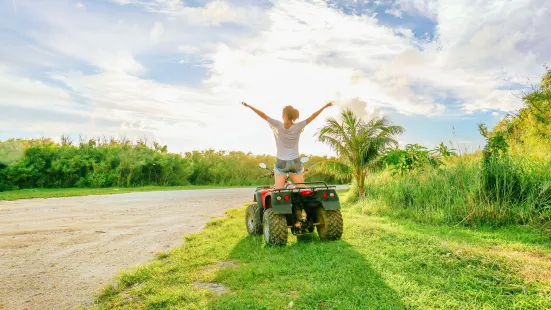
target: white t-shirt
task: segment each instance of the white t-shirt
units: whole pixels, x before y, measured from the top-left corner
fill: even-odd
[[[277,153],[276,158],[283,160],[292,160],[296,159],[300,157],[298,146],[300,136],[304,128],[307,124],[306,120],[293,124],[289,129],[285,129],[282,122],[268,117],[267,121],[272,128],[276,142],[277,149]]]

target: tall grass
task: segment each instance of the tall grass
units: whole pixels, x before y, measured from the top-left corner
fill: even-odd
[[[388,172],[373,174],[367,179],[366,197],[379,203],[370,203],[371,211],[391,215],[413,218],[422,222],[433,222],[476,225],[485,224],[496,226],[506,224],[546,223],[551,220],[551,165],[522,158],[500,157],[486,162],[482,161],[480,154],[472,154],[449,159],[445,167],[439,169],[428,167],[424,170],[412,172],[404,176],[393,176]]]

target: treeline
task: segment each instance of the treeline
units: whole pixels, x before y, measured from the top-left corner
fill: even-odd
[[[48,138],[24,140],[16,139],[0,142],[0,191],[30,188],[60,188],[83,187],[99,188],[104,187],[129,187],[153,185],[160,186],[203,185],[239,186],[265,185],[273,183],[273,179],[265,176],[268,171],[258,168],[258,163],[264,162],[271,168],[276,160],[273,156],[254,154],[235,151],[195,151],[182,154],[169,153],[166,147],[155,142],[150,144],[144,141],[133,142],[125,139],[88,139],[73,143],[66,137],[62,137],[61,143],[57,143]],[[329,175],[316,175],[311,177],[333,183],[341,183],[341,181]],[[318,156],[312,156],[307,166],[328,158]]]

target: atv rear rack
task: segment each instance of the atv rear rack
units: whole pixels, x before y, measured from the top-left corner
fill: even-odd
[[[256,188],[256,190],[271,189],[272,189],[273,192],[277,192],[293,190],[308,189],[308,188],[313,189],[317,189],[321,188],[328,189],[334,189],[337,187],[334,185],[327,185],[325,182],[321,181],[318,181],[314,182],[310,182],[296,183],[286,184],[284,188],[277,189],[273,189],[273,186],[260,186]],[[296,187],[297,184],[298,185],[309,185],[312,184],[318,184],[322,186],[312,186]],[[288,188],[288,186],[295,186],[294,188]]]
[[[325,182],[321,181],[316,181],[312,182],[308,182],[296,183],[286,184],[284,187],[284,189],[287,189],[288,186],[291,185],[295,186],[296,189],[296,185],[301,185],[318,184],[322,184],[326,187],[325,188],[329,189],[329,187]]]

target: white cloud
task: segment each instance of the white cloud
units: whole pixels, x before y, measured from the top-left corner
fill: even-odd
[[[94,60],[96,65],[106,71],[128,72],[129,73],[137,74],[143,71],[144,69],[142,65],[134,59],[133,55],[127,52],[121,52],[123,51],[111,54],[107,54],[99,53],[97,58]]]
[[[323,4],[276,1],[268,14],[270,27],[256,36],[237,42],[233,46],[219,45],[212,57],[211,77],[208,82],[216,90],[226,92],[236,98],[248,98],[252,101],[263,102],[266,107],[286,103],[304,105],[310,109],[329,100],[333,100],[337,94],[343,99],[358,98],[384,108],[394,108],[404,113],[433,114],[442,113],[443,106],[434,103],[432,98],[421,98],[410,89],[409,80],[396,78],[386,79],[377,79],[376,75],[380,68],[397,56],[411,48],[411,38],[397,35],[394,30],[378,25],[376,19],[368,16],[350,16],[330,8]]]
[[[547,0],[515,0],[504,2],[452,1],[448,0],[439,2],[438,11],[438,35],[443,51],[448,57],[447,61],[451,64],[468,70],[473,69],[490,71],[494,74],[501,74],[517,79],[521,76],[529,76],[541,70],[542,64],[550,60],[549,48],[551,40],[546,31],[551,27],[551,20],[547,17],[551,12],[551,6]]]
[[[180,45],[179,47],[178,45],[178,50],[183,53],[186,54],[195,54],[199,52],[201,50],[197,47],[188,45]]]
[[[103,70],[127,72],[137,74],[143,71],[144,67],[135,59],[134,55],[146,49],[147,45],[142,43],[148,39],[150,28],[144,25],[136,24],[116,24],[109,15],[94,14],[80,10],[76,12],[53,7],[50,14],[39,14],[44,8],[38,5],[26,7],[26,10],[32,11],[37,23],[42,23],[48,27],[48,31],[33,30],[27,31],[27,35],[36,41],[39,48],[46,51],[50,54],[56,53],[58,57],[65,57],[65,60],[79,60]]]
[[[33,108],[42,107],[50,109],[58,109],[62,107],[66,108],[72,105],[72,99],[68,93],[58,88],[49,86],[39,81],[19,76],[9,73],[3,73],[0,71],[0,102],[0,106],[10,106],[10,108]]]
[[[231,23],[244,24],[248,25],[259,21],[261,13],[259,10],[253,7],[237,7],[229,4],[223,0],[214,0],[206,3],[204,7],[195,7],[185,6],[184,2],[177,0],[170,0],[147,2],[136,0],[118,0],[118,3],[123,5],[128,4],[134,4],[144,7],[147,11],[156,13],[165,14],[171,18],[180,19],[190,24],[213,26],[219,25],[223,23]]]
[[[432,19],[436,18],[436,9],[440,0],[395,0],[392,6],[392,10],[397,10],[408,13],[411,15],[420,15],[425,16]]]
[[[551,7],[541,0],[526,1],[490,2],[440,0],[442,1],[397,1],[395,6],[403,9],[407,7],[413,8],[437,20],[436,41],[427,43],[420,42],[421,49],[411,48],[398,55],[393,61],[383,65],[376,75],[377,80],[384,85],[395,85],[392,90],[397,95],[401,94],[407,97],[420,96],[434,100],[438,98],[458,98],[465,113],[490,110],[512,111],[518,109],[521,105],[518,95],[511,91],[506,90],[511,83],[526,83],[527,79],[537,80],[542,71],[542,64],[551,60],[551,55],[547,51],[551,45],[551,40],[544,29],[551,27],[551,21],[543,16],[551,11]]]
[[[77,2],[76,5],[76,7],[80,9],[84,9],[86,8],[85,5],[80,2]]]
[[[390,15],[394,16],[398,18],[402,18],[403,14],[399,9],[393,7],[393,8],[385,10],[385,14],[386,13]]]
[[[381,109],[375,106],[369,104],[357,98],[353,98],[343,101],[336,101],[335,103],[341,110],[346,109],[350,110],[357,116],[367,122],[375,118],[382,117],[384,114]]]
[[[150,34],[150,38],[153,43],[157,43],[160,39],[162,36],[164,32],[164,28],[162,23],[158,22],[155,22],[151,30]]]
[[[104,136],[126,137],[130,139],[137,139],[145,137],[151,141],[179,141],[172,144],[172,150],[179,151],[201,148],[219,147],[212,137],[217,135],[222,128],[237,118],[227,118],[232,112],[242,111],[238,105],[228,111],[219,107],[223,102],[205,92],[181,86],[164,85],[153,81],[141,79],[123,72],[113,72],[107,71],[100,74],[88,76],[78,73],[58,74],[51,77],[65,84],[77,94],[82,103],[76,104],[73,98],[67,93],[32,80],[0,77],[0,91],[3,95],[0,101],[0,107],[5,107],[11,112],[0,116],[0,131],[15,130],[27,133],[37,133],[49,136],[72,133],[83,134],[89,137]],[[193,144],[181,145],[183,138]],[[219,120],[214,127],[211,123],[213,119]],[[55,116],[45,117],[53,113]]]
[[[92,75],[83,75],[78,73],[60,74],[51,77],[64,83],[88,101],[88,105],[91,109],[108,113],[112,115],[119,115],[120,119],[134,121],[134,116],[138,118],[156,118],[177,121],[184,121],[192,123],[199,123],[194,117],[204,115],[217,104],[217,100],[206,92],[181,86],[166,85],[150,80],[143,79],[123,72],[111,71],[106,71],[100,74]],[[206,105],[207,101],[211,105]]]
[[[26,33],[38,43],[42,50],[46,50],[72,65],[69,69],[54,69],[41,74],[56,81],[51,86],[30,78],[17,78],[17,72],[26,69],[15,64],[1,65],[0,79],[4,87],[0,87],[0,106],[10,105],[12,109],[32,108],[37,113],[50,108],[60,113],[58,117],[61,121],[37,120],[32,113],[17,114],[18,122],[8,122],[2,119],[2,127],[25,132],[40,132],[53,136],[68,132],[76,132],[90,135],[113,135],[138,137],[142,135],[157,139],[186,139],[190,143],[174,148],[188,150],[201,147],[218,147],[211,135],[216,135],[220,124],[232,122],[219,106],[225,99],[211,95],[209,90],[199,87],[187,87],[176,83],[171,85],[153,81],[144,77],[148,70],[135,58],[137,54],[146,54],[152,45],[144,44],[148,39],[159,40],[155,52],[171,49],[172,53],[178,54],[177,46],[183,46],[182,50],[194,53],[182,41],[193,43],[186,34],[186,30],[173,23],[155,24],[150,20],[143,18],[136,20],[117,20],[118,16],[88,12],[90,14],[74,13],[68,8],[55,3],[50,14],[39,14],[43,9],[40,4],[25,6],[25,11],[33,16],[37,23],[44,26]],[[214,128],[205,128],[212,124],[212,119],[220,119]],[[69,93],[58,88],[60,83],[70,89]],[[44,56],[34,66],[44,65]],[[237,105],[233,110],[243,111]],[[80,64],[87,64],[83,69]],[[167,30],[166,25],[173,27]],[[205,136],[208,131],[211,136]]]
[[[268,15],[269,27],[257,35],[230,45],[221,44],[212,55],[211,77],[207,83],[219,91],[226,91],[237,98],[245,96],[263,102],[268,106],[282,102],[292,103],[321,102],[333,99],[337,93],[346,98],[357,98],[383,108],[393,108],[404,114],[438,115],[446,112],[446,106],[455,109],[460,108],[466,113],[491,110],[511,111],[520,107],[521,102],[513,92],[504,89],[513,82],[525,83],[526,77],[541,73],[541,65],[551,59],[550,54],[545,51],[551,44],[544,31],[551,26],[551,22],[544,17],[549,10],[542,0],[534,0],[529,4],[519,0],[492,5],[488,2],[460,2],[443,0],[439,1],[397,1],[394,7],[413,14],[422,14],[439,22],[436,32],[437,41],[429,42],[416,40],[409,29],[389,29],[378,24],[376,20],[367,16],[351,16],[338,12],[322,3],[307,3],[275,1]]]

